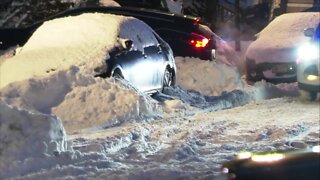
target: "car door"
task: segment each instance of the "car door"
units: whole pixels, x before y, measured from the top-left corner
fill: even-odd
[[[157,61],[158,57],[157,43],[156,39],[152,33],[151,29],[143,22],[134,18],[131,19],[122,24],[120,30],[119,37],[123,39],[129,39],[133,41],[133,49],[126,53],[123,58],[121,66],[124,71],[123,73],[124,77],[141,91],[150,91],[155,90],[159,88],[157,84],[157,77],[159,73],[157,70]]]
[[[161,48],[160,44],[157,43],[157,44],[149,46],[144,48],[144,53],[146,58],[149,63],[153,64],[151,68],[153,73],[152,72],[152,76],[151,83],[154,88],[157,89],[161,88],[162,84],[162,78],[164,70],[164,59],[165,59],[162,48]]]

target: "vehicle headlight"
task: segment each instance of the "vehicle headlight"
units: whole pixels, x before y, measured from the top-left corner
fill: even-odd
[[[314,44],[305,44],[301,46],[298,50],[298,55],[299,59],[304,60],[319,59],[319,49],[318,45]]]
[[[251,159],[256,162],[273,162],[278,161],[286,157],[284,156],[286,155],[279,153],[273,153],[271,154],[255,155],[252,156]]]

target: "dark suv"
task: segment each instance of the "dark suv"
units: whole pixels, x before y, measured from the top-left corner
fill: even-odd
[[[131,16],[139,19],[145,22],[157,32],[171,47],[175,56],[184,56],[197,57],[204,60],[215,60],[216,56],[216,43],[218,36],[211,31],[208,27],[200,22],[200,18],[189,16],[176,14],[141,8],[117,7],[85,7],[83,8],[77,8],[64,11],[53,16],[45,20],[47,20],[62,17],[78,15],[84,13],[94,12],[115,14],[118,15]],[[0,48],[3,49],[11,46],[15,44],[23,44],[31,36],[33,31],[45,21],[39,21],[24,29],[15,30],[16,34],[12,35],[12,29],[7,31],[4,30],[0,31],[0,41],[2,41]],[[13,35],[18,42],[13,42]]]

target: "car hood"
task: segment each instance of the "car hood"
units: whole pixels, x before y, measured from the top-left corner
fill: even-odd
[[[253,48],[249,49],[249,47],[246,54],[246,59],[250,59],[255,61],[257,63],[290,63],[295,62],[295,61],[297,57],[297,52],[298,46],[291,46],[293,47],[279,48],[270,47],[258,48]]]

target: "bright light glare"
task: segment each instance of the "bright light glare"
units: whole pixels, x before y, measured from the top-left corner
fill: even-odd
[[[203,38],[205,39],[202,39],[202,41],[198,41],[196,45],[196,47],[204,47],[208,44],[209,40],[207,38]]]
[[[312,151],[316,153],[320,153],[320,146],[314,146],[312,149]]]
[[[208,44],[209,40],[206,38],[201,39],[203,40],[191,40],[190,42],[192,45],[193,43],[195,47],[198,48],[202,48],[206,46]]]
[[[250,158],[254,161],[259,162],[272,162],[280,160],[284,158],[285,156],[284,154],[276,153],[274,154],[258,155],[254,155]]]
[[[222,167],[222,173],[226,174],[229,173],[229,169],[224,167],[223,169]]]
[[[240,159],[247,159],[251,157],[252,155],[252,153],[250,152],[242,152],[238,154],[237,158]]]
[[[307,78],[308,81],[314,81],[318,80],[318,76],[312,75],[308,75]]]
[[[305,44],[301,46],[298,50],[298,55],[301,60],[303,60],[318,59],[319,57],[319,47],[315,44],[311,44],[307,43],[309,44]]]

